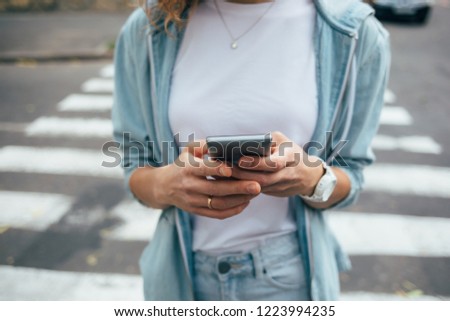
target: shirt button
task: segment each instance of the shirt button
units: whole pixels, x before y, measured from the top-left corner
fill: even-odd
[[[224,274],[228,273],[230,271],[231,267],[231,265],[227,262],[220,262],[218,265],[218,267],[219,273]]]

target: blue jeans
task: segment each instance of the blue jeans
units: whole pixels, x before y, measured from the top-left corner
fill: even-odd
[[[225,255],[213,256],[200,252],[194,254],[195,269],[194,284],[196,300],[206,301],[237,300],[247,300],[256,301],[260,300],[271,301],[281,300],[286,301],[305,301],[310,300],[302,259],[298,244],[297,232],[266,240],[264,244],[247,253],[235,255]]]

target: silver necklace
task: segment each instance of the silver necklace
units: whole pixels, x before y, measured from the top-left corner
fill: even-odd
[[[268,13],[275,3],[275,0],[273,0],[271,4],[259,18],[243,33],[240,35],[236,37],[233,34],[227,24],[217,2],[217,0],[213,0],[217,11],[229,35],[232,41],[231,44],[231,48],[233,49],[237,49],[238,47],[238,40],[240,39],[248,33],[261,21],[264,16]]]

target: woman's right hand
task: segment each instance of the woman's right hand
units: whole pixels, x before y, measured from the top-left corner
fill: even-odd
[[[145,203],[152,207],[159,208],[165,208],[171,206],[175,206],[193,214],[220,219],[225,219],[240,213],[247,207],[251,199],[260,194],[261,190],[259,183],[252,181],[228,179],[219,179],[232,177],[232,170],[226,164],[216,161],[204,160],[204,156],[207,152],[205,142],[201,141],[197,146],[186,148],[174,163],[160,168],[142,168],[135,171],[132,176],[130,182],[131,189],[136,196]],[[208,177],[217,177],[217,180],[206,179]],[[207,207],[211,196],[211,208]]]

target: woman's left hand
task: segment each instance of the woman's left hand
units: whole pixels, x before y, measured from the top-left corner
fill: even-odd
[[[258,182],[261,186],[262,193],[273,196],[282,197],[286,197],[296,195],[312,195],[318,182],[324,173],[322,162],[319,158],[309,155],[298,145],[293,142],[283,134],[279,132],[272,132],[272,139],[273,144],[270,155],[266,157],[250,156],[245,156],[240,159],[239,163],[239,167],[234,166],[232,176],[237,179],[249,180]]]

